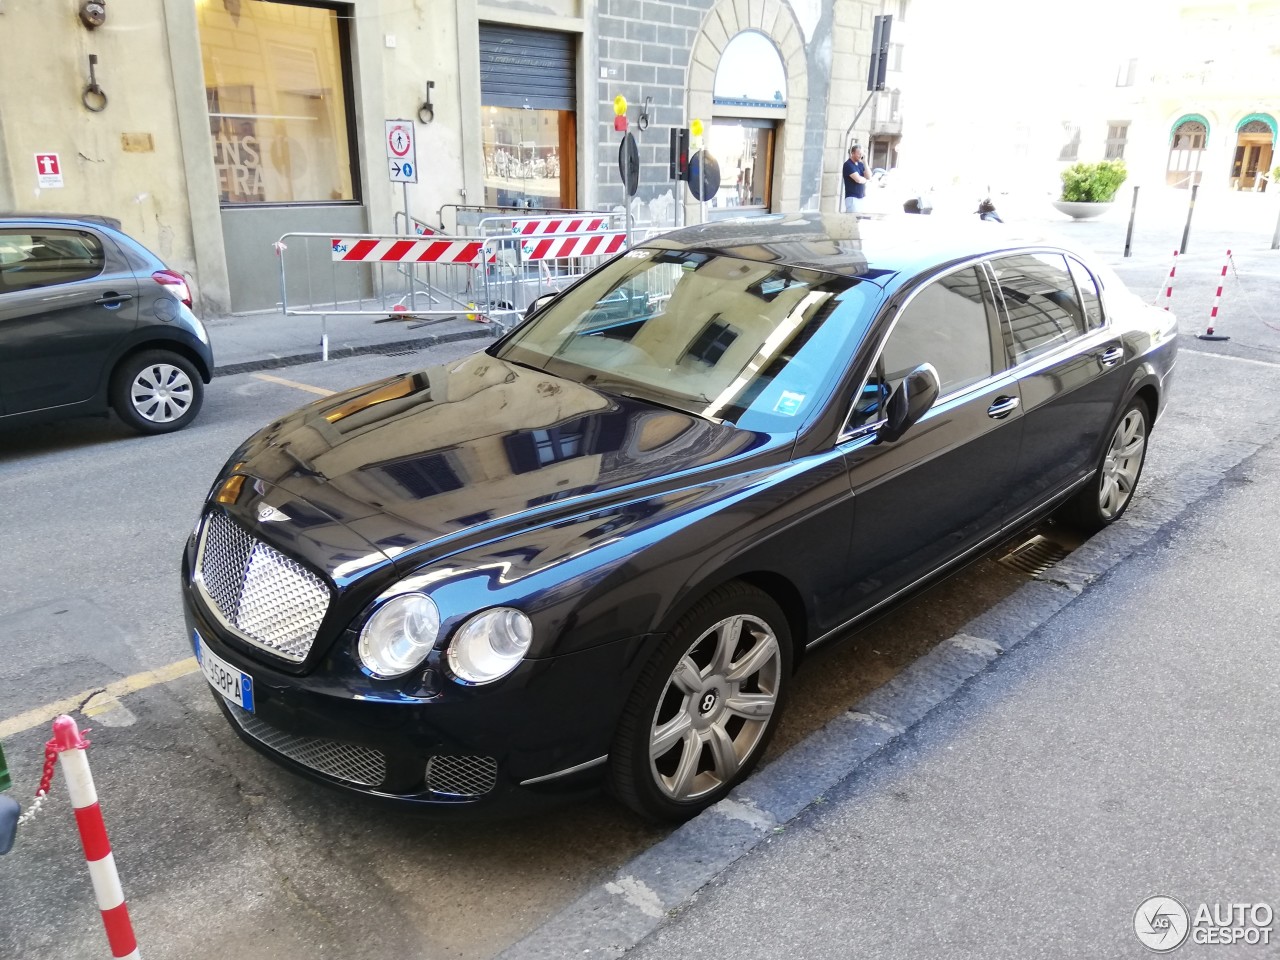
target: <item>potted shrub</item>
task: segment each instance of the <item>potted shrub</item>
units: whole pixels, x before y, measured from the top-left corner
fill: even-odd
[[[1075,219],[1086,219],[1099,216],[1110,209],[1116,193],[1128,175],[1123,160],[1101,160],[1095,163],[1077,163],[1063,170],[1061,174],[1063,185],[1061,199],[1053,202],[1056,209]]]

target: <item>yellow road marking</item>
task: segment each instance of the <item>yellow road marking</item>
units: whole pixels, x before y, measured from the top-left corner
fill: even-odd
[[[186,676],[201,669],[193,656],[155,669],[138,673],[113,682],[100,689],[96,688],[29,710],[0,722],[0,740],[48,723],[61,714],[78,711],[87,716],[93,716],[112,708],[120,697],[159,684]]]
[[[333,395],[336,391],[326,389],[263,373],[252,373],[251,376],[264,381],[286,386],[327,397]]]

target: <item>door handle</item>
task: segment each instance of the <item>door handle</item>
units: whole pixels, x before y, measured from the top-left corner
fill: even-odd
[[[95,305],[112,306],[117,306],[134,298],[128,294],[120,294],[113,292],[109,292],[94,300]]]
[[[1123,358],[1124,353],[1122,347],[1112,347],[1099,355],[1098,358],[1102,366],[1107,367],[1113,366],[1120,362]]]
[[[1013,412],[1018,406],[1020,401],[1018,397],[1000,396],[992,403],[987,412],[989,417],[993,419],[1003,419]]]

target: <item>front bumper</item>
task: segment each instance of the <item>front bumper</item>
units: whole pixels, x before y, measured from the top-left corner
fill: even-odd
[[[333,677],[287,673],[272,668],[209,618],[188,586],[183,595],[189,642],[197,631],[207,649],[253,679],[253,713],[247,713],[211,690],[234,730],[246,743],[293,772],[331,787],[404,806],[454,811],[537,806],[538,802],[578,795],[599,788],[615,725],[654,636],[643,635],[559,657],[525,662],[510,676],[490,687],[463,687],[447,680],[436,697],[412,698],[391,689],[384,700],[344,687]]]

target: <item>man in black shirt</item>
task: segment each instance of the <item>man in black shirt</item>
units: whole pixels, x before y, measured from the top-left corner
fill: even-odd
[[[868,181],[866,166],[862,159],[861,146],[855,145],[850,148],[848,160],[843,164],[842,175],[844,201],[843,210],[847,213],[857,213],[861,212],[865,195],[865,186]]]

